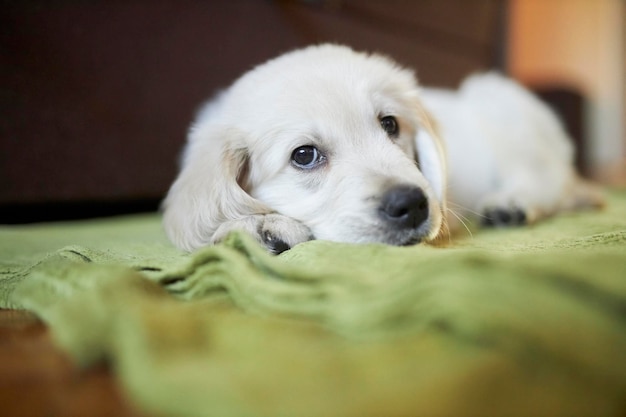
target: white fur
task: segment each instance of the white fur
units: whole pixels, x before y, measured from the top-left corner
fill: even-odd
[[[528,222],[533,222],[562,210],[603,204],[599,191],[579,178],[573,166],[574,150],[570,139],[552,111],[541,101],[515,82],[496,73],[487,73],[468,77],[458,91],[424,89],[422,96],[425,105],[439,123],[440,131],[447,145],[448,165],[448,191],[450,206],[460,216],[469,216],[495,208],[515,208],[523,210]]]
[[[467,209],[467,213],[494,208],[521,208],[531,221],[564,208],[579,180],[571,166],[572,149],[555,117],[533,97],[511,81],[494,74],[469,78],[458,93],[418,89],[412,72],[379,55],[360,54],[340,45],[321,45],[290,52],[252,69],[202,109],[190,130],[180,173],[164,203],[164,226],[170,238],[178,246],[189,251],[221,240],[233,229],[245,229],[275,253],[312,238],[351,242],[378,242],[396,244],[433,240],[443,232],[448,196],[454,207]],[[410,229],[391,228],[380,213],[382,195],[402,185],[421,189],[428,200],[427,217],[422,224]],[[315,169],[303,170],[290,162],[293,150],[304,145],[316,146],[327,159]],[[381,127],[380,118],[391,114],[399,121],[399,137],[389,137]],[[276,249],[276,242],[285,244]]]

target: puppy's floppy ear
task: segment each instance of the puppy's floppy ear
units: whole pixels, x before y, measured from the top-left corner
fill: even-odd
[[[245,168],[248,156],[243,133],[236,129],[211,126],[206,126],[192,130],[190,139],[186,149],[181,172],[169,191],[163,205],[164,213],[164,228],[169,237],[178,247],[190,251],[210,243],[213,235],[219,225],[226,221],[254,214],[264,214],[272,211],[245,192],[238,182],[241,172]]]
[[[443,212],[446,212],[447,167],[445,146],[434,118],[420,105],[416,106],[420,128],[417,134],[416,143],[419,164],[421,172],[431,185],[436,195],[440,202]]]

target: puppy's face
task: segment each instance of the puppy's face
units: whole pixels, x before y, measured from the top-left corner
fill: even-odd
[[[248,160],[238,176],[239,185],[250,195],[277,212],[295,219],[308,226],[316,238],[349,242],[377,242],[401,245],[432,239],[438,234],[442,223],[441,163],[427,145],[423,153],[415,146],[417,134],[426,132],[425,120],[412,74],[395,66],[387,59],[357,54],[345,48],[331,47],[325,51],[321,48],[309,49],[286,55],[257,68],[235,84],[225,99],[222,115],[232,119],[244,140]],[[417,161],[436,173],[434,182],[420,171]]]

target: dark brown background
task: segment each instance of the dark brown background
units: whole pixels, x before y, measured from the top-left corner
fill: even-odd
[[[216,1],[61,1],[0,1],[0,223],[78,217],[156,208],[177,172],[177,161],[189,123],[199,105],[221,87],[227,85],[252,66],[292,48],[324,41],[344,42],[358,49],[381,51],[414,68],[423,83],[453,86],[468,72],[500,65],[504,2],[499,0],[285,1],[252,0]]]

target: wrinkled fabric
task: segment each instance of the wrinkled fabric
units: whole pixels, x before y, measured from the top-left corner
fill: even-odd
[[[234,232],[224,243],[186,255],[171,246],[162,232],[157,215],[131,216],[111,219],[0,228],[0,307],[33,310],[49,325],[56,342],[79,365],[88,366],[102,360],[110,362],[129,395],[142,409],[164,415],[197,416],[238,416],[573,415],[623,415],[626,390],[626,192],[612,192],[605,211],[568,214],[526,228],[484,231],[471,230],[441,247],[420,246],[399,248],[382,245],[355,245],[316,241],[304,243],[278,256],[269,255],[248,236]]]

